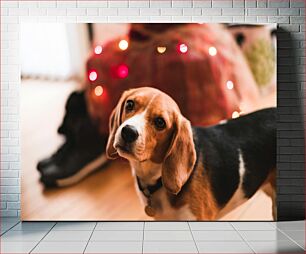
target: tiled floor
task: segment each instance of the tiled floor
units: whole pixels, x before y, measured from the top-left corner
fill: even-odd
[[[1,253],[305,253],[305,221],[287,222],[214,222],[92,222],[26,222],[22,223],[16,218],[1,218]]]

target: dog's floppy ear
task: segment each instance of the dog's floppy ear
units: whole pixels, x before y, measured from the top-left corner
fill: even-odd
[[[171,142],[165,157],[162,168],[162,178],[163,184],[168,191],[174,194],[178,194],[185,183],[188,179],[194,167],[196,160],[196,153],[193,140],[193,136],[190,122],[185,118],[181,115],[177,115],[176,120],[174,124],[174,130]]]
[[[109,159],[114,159],[118,158],[118,154],[116,150],[113,145],[114,145],[114,141],[116,132],[121,123],[122,110],[123,110],[126,97],[130,94],[129,92],[130,90],[124,92],[118,102],[117,105],[113,110],[110,117],[109,124],[109,135],[107,144],[106,149],[106,154]]]

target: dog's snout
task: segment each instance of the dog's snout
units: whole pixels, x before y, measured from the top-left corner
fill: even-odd
[[[138,137],[139,135],[137,130],[134,126],[128,125],[127,125],[123,127],[121,131],[121,135],[123,139],[126,143],[131,143],[135,141]]]

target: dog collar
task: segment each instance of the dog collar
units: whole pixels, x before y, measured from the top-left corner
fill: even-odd
[[[161,176],[154,185],[149,185],[144,188],[142,186],[140,182],[140,180],[137,176],[137,183],[140,190],[144,195],[148,198],[152,195],[158,190],[162,187],[162,181]]]

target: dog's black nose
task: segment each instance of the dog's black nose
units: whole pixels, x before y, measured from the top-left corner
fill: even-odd
[[[127,125],[123,127],[121,131],[121,135],[123,139],[126,143],[131,143],[135,141],[138,137],[139,135],[136,128],[135,127],[130,125]]]

